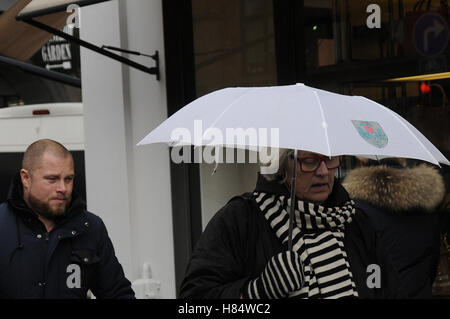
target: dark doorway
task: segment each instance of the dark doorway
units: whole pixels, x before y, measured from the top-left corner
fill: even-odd
[[[298,26],[303,24],[302,16],[298,14],[303,6],[303,0],[288,0],[284,1],[258,0],[210,1],[192,0],[190,1],[163,1],[163,6],[168,114],[169,116],[199,96],[227,86],[255,86],[285,84],[292,84],[302,80],[304,73],[303,33]],[[180,286],[190,255],[202,231],[201,178],[198,164],[171,164],[171,179],[175,257],[176,291],[178,296]]]

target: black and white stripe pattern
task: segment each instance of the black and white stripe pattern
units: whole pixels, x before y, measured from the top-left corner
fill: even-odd
[[[295,209],[295,223],[292,234],[293,250],[299,254],[302,262],[305,281],[302,288],[290,294],[290,297],[305,298],[337,298],[358,296],[343,242],[345,224],[350,223],[355,210],[353,201],[348,201],[344,206],[329,208],[319,205],[301,201],[297,201]],[[292,201],[287,196],[255,192],[255,199],[259,208],[280,240],[287,246],[289,234],[289,208]]]
[[[245,299],[279,299],[288,296],[290,292],[298,290],[303,286],[304,278],[301,265],[300,256],[295,251],[284,251],[272,257],[267,264],[261,276],[249,282],[248,287],[243,292]]]

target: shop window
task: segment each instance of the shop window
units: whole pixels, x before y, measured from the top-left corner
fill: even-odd
[[[398,113],[412,124],[438,148],[446,157],[450,159],[450,107],[448,98],[450,93],[450,75],[448,71],[450,52],[449,43],[450,35],[448,1],[428,0],[381,0],[377,1],[365,0],[354,1],[350,0],[303,0],[304,6],[297,16],[302,17],[305,41],[302,45],[305,51],[304,78],[307,84],[339,93],[364,96],[378,102]],[[367,7],[372,4],[379,5],[379,27],[369,28],[366,19],[374,12],[367,12]],[[450,168],[444,165],[440,170],[444,177],[447,185],[450,185]],[[344,166],[343,172],[356,164],[349,160]]]
[[[433,58],[434,63],[439,62],[441,70],[446,70],[446,63],[438,58],[449,53],[448,41],[449,37],[449,11],[447,1],[411,0],[381,0],[375,2],[371,0],[350,1],[326,0],[318,1],[304,0],[304,21],[306,64],[307,70],[313,71],[319,68],[342,63],[361,61],[372,61],[414,57]],[[379,21],[379,27],[368,26],[368,20],[375,11],[367,11],[368,7],[374,4],[378,5]]]
[[[196,83],[197,97],[218,89],[231,86],[251,86],[276,85],[276,71],[272,0],[236,0],[230,1],[220,0],[216,1],[192,0]]]

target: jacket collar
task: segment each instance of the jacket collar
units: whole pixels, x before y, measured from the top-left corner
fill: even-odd
[[[290,197],[290,192],[288,187],[286,183],[282,183],[276,180],[274,181],[269,181],[258,172],[257,182],[255,190],[257,192],[262,192],[275,194]],[[340,206],[350,199],[347,192],[342,186],[339,180],[335,179],[333,189],[331,193],[327,199],[322,205],[326,207]]]
[[[20,177],[20,173],[17,173],[13,179],[9,191],[7,201],[9,205],[13,208],[13,210],[22,220],[34,223],[41,223],[38,218],[38,214],[31,209],[26,203],[23,198],[23,185]],[[55,220],[55,228],[60,227],[64,224],[71,220],[76,216],[86,210],[86,204],[79,195],[74,191],[72,194],[72,199],[70,204],[68,208],[64,214]]]
[[[439,172],[434,168],[425,164],[422,164],[418,166],[410,168],[400,168],[381,165],[357,168],[349,172],[343,183],[352,198],[364,200],[376,206],[389,209],[395,212],[406,212],[412,209],[420,209],[425,211],[432,211],[442,202],[445,192],[445,187],[443,179]]]

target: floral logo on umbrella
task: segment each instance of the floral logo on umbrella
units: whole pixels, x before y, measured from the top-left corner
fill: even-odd
[[[359,134],[364,140],[370,144],[379,148],[385,147],[388,143],[388,138],[381,126],[378,122],[352,120],[352,122]]]

